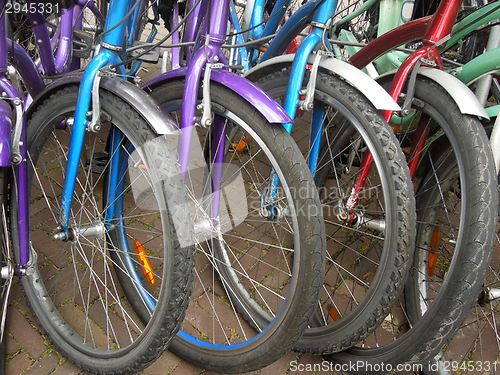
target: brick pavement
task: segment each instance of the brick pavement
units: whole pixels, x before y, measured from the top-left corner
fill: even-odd
[[[6,327],[7,331],[7,362],[6,369],[8,375],[12,374],[67,375],[88,374],[65,359],[58,353],[42,333],[30,311],[20,287],[16,282],[12,289],[9,304]],[[141,373],[149,375],[188,375],[201,374],[210,375],[214,373],[193,366],[177,357],[172,353],[167,351],[154,363]],[[294,352],[289,352],[281,359],[271,365],[252,374],[268,375],[295,374],[308,374],[308,373],[337,375],[337,372],[324,372],[292,371],[290,364],[295,360],[300,365],[319,366],[322,360],[320,356],[301,355]],[[158,65],[148,65],[140,74],[145,82],[161,73],[161,68],[159,63]],[[302,137],[294,133],[294,137],[299,143],[308,141],[307,133]],[[157,40],[165,35],[164,30],[160,29]]]
[[[11,291],[6,327],[7,331],[7,359],[6,369],[7,375],[27,374],[32,375],[83,375],[89,373],[80,369],[68,361],[57,352],[41,331],[30,311],[20,285],[16,282]],[[210,375],[215,374],[193,366],[177,357],[172,353],[167,351],[154,363],[140,374],[147,375],[195,375],[199,374]],[[290,370],[290,363],[295,360],[299,364],[315,366],[320,365],[322,360],[320,356],[302,355],[290,351],[280,360],[265,368],[250,374],[268,375],[295,374],[299,372]],[[327,374],[321,371],[314,374]],[[300,372],[300,374],[305,374],[313,372]],[[328,372],[328,374],[337,374]]]

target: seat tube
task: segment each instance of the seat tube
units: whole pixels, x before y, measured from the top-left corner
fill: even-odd
[[[60,28],[61,26],[61,32],[55,62],[55,67],[57,72],[60,73],[64,71],[68,62],[68,60],[72,54],[71,52],[73,47],[72,44],[73,17],[75,5],[69,9],[63,9],[63,15],[62,13]]]

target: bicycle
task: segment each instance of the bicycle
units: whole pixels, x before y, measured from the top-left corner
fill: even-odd
[[[1,86],[6,95],[2,100],[2,192],[9,187],[9,202],[4,194],[2,201],[4,229],[10,232],[10,241],[6,241],[3,274],[9,281],[17,274],[33,313],[56,348],[79,366],[94,372],[138,371],[148,365],[164,351],[169,339],[174,335],[184,310],[192,277],[192,247],[182,239],[189,237],[192,224],[182,205],[187,203],[182,177],[165,138],[156,134],[178,134],[167,115],[158,111],[157,105],[138,88],[122,80],[103,78],[99,89],[94,89],[94,109],[93,128],[85,135],[86,124],[76,122],[72,116],[78,96],[79,76],[69,76],[46,88],[36,67],[27,53],[18,45],[6,40],[5,3],[1,1],[0,49],[2,53]],[[149,285],[148,294],[158,302],[149,326],[135,317],[133,308],[126,302],[115,275],[117,265],[107,252],[123,251],[129,244],[126,235],[132,236],[138,250],[150,249],[151,236],[129,227],[132,218],[148,221],[156,227],[155,241],[160,245],[156,253],[137,254],[134,260],[139,264],[139,258],[155,277],[156,282]],[[26,113],[22,97],[6,77],[9,46],[14,48],[9,52],[17,58],[13,60],[33,100]],[[75,149],[74,143],[68,148],[69,134],[75,135],[78,128],[92,147]],[[62,192],[66,195],[67,210],[58,217]],[[74,177],[67,177],[66,158],[74,163]],[[104,29],[109,29],[122,18],[114,18]],[[76,187],[62,187],[71,178]],[[125,13],[129,10],[115,2],[109,7],[118,6]],[[49,169],[42,168],[49,161],[50,155],[54,155]],[[11,143],[11,118],[15,124]],[[105,40],[117,35],[108,31]],[[99,186],[105,192],[88,190]],[[174,231],[174,223],[181,223],[180,229]],[[11,104],[16,114],[11,117]],[[129,180],[129,171],[136,179]],[[141,104],[134,104],[138,97]]]
[[[448,159],[444,159],[448,162],[454,157],[458,160],[464,159],[464,155],[470,156],[472,145],[456,144],[456,138],[460,139],[465,134],[481,134],[481,141],[484,145],[484,135],[481,131],[478,122],[467,117],[463,121],[462,113],[471,113],[484,116],[484,111],[477,101],[463,85],[456,85],[452,82],[447,81],[448,75],[439,72],[426,70],[424,74],[431,78],[435,83],[422,82],[418,82],[417,97],[413,102],[400,100],[400,104],[404,104],[403,113],[393,125],[394,130],[401,133],[402,146],[407,148],[408,158],[411,176],[415,176],[421,153],[430,159],[424,163],[420,163],[420,168],[428,167],[433,163],[439,166],[443,160],[444,156],[436,151],[447,142],[455,143],[451,155],[447,155]],[[259,64],[245,75],[249,78],[255,80],[271,72],[277,72],[270,76],[264,88],[270,92],[273,97],[278,98],[284,96],[285,107],[290,114],[289,109],[295,105],[294,100],[289,100],[289,92],[285,95],[284,87],[288,81],[286,69],[290,67],[293,56],[283,56],[270,59],[273,54],[282,53],[294,35],[280,36],[280,33],[285,33],[291,30],[298,31],[302,30],[307,20],[309,2],[288,20],[291,26],[287,27],[286,22],[276,37],[265,50],[262,57],[265,61]],[[342,314],[331,308],[332,304],[325,297],[322,301],[322,307],[325,312],[316,322],[320,324],[327,325],[322,328],[313,328],[310,332],[306,331],[295,347],[299,350],[315,354],[320,353],[335,352],[343,349],[342,344],[346,346],[362,339],[363,335],[357,337],[351,336],[351,340],[338,345],[336,342],[337,338],[333,337],[336,332],[334,327],[344,326],[350,322],[349,315],[344,322]],[[353,152],[343,152],[347,150],[356,149],[355,143],[347,138],[347,134],[343,139],[341,128],[337,126],[337,131],[333,130],[325,141],[326,145],[321,148],[317,160],[315,179],[319,186],[324,186],[332,175],[332,180],[339,179],[340,172],[338,166],[350,165],[353,159],[348,155]],[[438,98],[432,97],[438,102],[441,97],[447,98],[440,108],[429,109],[429,102],[430,92],[435,90],[436,84],[443,86],[446,92],[442,91]],[[429,217],[433,205],[440,204],[443,208],[447,204],[444,200],[438,203],[420,199],[418,208],[421,214]],[[321,80],[315,77],[316,83],[302,88],[306,98],[302,103],[308,103],[307,96],[312,92],[311,87],[318,89]],[[474,229],[461,226],[457,236],[474,236]],[[459,165],[460,180],[467,179],[471,169],[463,165]],[[389,42],[396,46],[404,43],[398,39],[408,38],[407,34],[402,33],[397,40],[393,34]],[[464,216],[490,214],[493,218],[496,213],[489,211],[474,210]],[[422,184],[421,194],[426,190],[431,190],[439,185],[439,181],[433,188],[433,182],[427,179],[426,185]],[[358,164],[353,163],[361,169],[370,163],[358,156]],[[321,88],[316,99],[319,103],[324,100],[325,88]],[[474,188],[469,190],[462,190],[461,194],[474,196]],[[489,240],[493,234],[491,220],[487,220],[488,224]],[[311,76],[315,74],[314,59],[309,59],[308,63],[312,65]],[[485,183],[492,182],[491,164],[489,168],[490,175],[486,176]],[[484,241],[481,249],[487,254],[488,241]],[[342,220],[342,212],[335,212],[335,220]],[[417,122],[420,118],[421,124],[416,132],[417,125],[412,126],[411,121]],[[462,253],[455,248],[467,247],[460,242],[454,249],[458,253]],[[476,156],[482,159],[491,157],[480,152],[481,156]],[[302,50],[298,50],[297,54],[304,53],[311,45]],[[354,184],[359,187],[363,183],[361,179]],[[472,250],[469,246],[467,255],[472,257]],[[455,100],[459,106],[460,110],[450,110],[456,107]],[[475,271],[483,272],[485,266],[484,261],[480,270]],[[430,127],[426,127],[423,120],[429,121]],[[491,187],[482,190],[491,194]],[[392,117],[386,112],[386,121]],[[324,37],[325,31],[316,32]],[[312,139],[316,139],[316,134],[313,130]],[[365,52],[373,52],[375,47],[373,47]],[[293,77],[294,61],[290,75]],[[420,170],[418,177],[425,177]],[[382,318],[387,317],[386,313],[381,313]],[[423,139],[428,139],[425,148]],[[314,163],[315,159],[311,157],[309,161]],[[389,320],[389,327],[392,314],[385,321]],[[370,334],[372,330],[368,329],[366,334]],[[398,95],[394,95],[393,99],[398,99]],[[355,64],[360,69],[363,65]],[[424,133],[432,128],[429,134]],[[462,121],[468,122],[465,126]],[[297,80],[291,84],[296,85]],[[440,139],[443,143],[435,141]],[[422,246],[420,241],[417,246]],[[302,57],[307,56],[306,52]],[[433,149],[433,153],[428,151]],[[405,81],[401,78],[400,82]],[[276,79],[280,78],[281,82]],[[452,97],[446,96],[451,94]],[[332,160],[331,164],[328,160]]]
[[[470,314],[459,333],[465,332],[473,338],[467,348],[457,348],[452,340],[447,349],[437,355],[433,362],[434,367],[439,369],[440,373],[449,374],[460,369],[474,367],[479,364],[491,364],[492,370],[498,359],[487,350],[490,346],[487,338],[498,336],[496,317],[499,310],[498,299],[500,295],[500,284],[498,280],[498,263],[495,251],[476,302]],[[498,60],[498,39],[499,25],[493,25],[487,36],[487,43],[482,44],[484,52],[463,65],[449,71],[470,87],[475,88],[475,93],[481,104],[485,106],[486,111],[492,120],[483,122],[489,136],[491,134],[490,141],[496,166],[498,171],[499,150],[497,146],[498,140],[498,129],[497,124],[499,105],[487,101],[498,98],[496,88],[498,84],[494,76],[496,69],[494,62]],[[464,23],[479,19],[478,14],[491,13],[498,13],[498,4],[490,5],[480,8],[462,21]],[[428,374],[433,374],[437,371],[427,371]],[[447,362],[455,364],[447,367]]]
[[[325,81],[325,102],[339,111],[336,115],[326,110],[317,123],[316,133],[311,136],[311,145],[320,145],[321,132],[329,132],[332,127],[322,123],[329,117],[344,118],[346,128],[351,130],[345,133],[361,139],[357,146],[361,150],[365,145],[377,155],[371,177],[375,182],[361,192],[362,197],[351,224],[339,225],[330,221],[328,234],[332,245],[337,240],[342,255],[335,255],[336,250],[331,248],[327,267],[330,277],[329,283],[324,285],[322,293],[329,302],[315,308],[314,320],[321,322],[336,314],[349,320],[352,324],[345,324],[345,320],[331,325],[330,331],[335,331],[338,335],[329,335],[329,344],[317,339],[313,347],[335,346],[347,347],[380,321],[381,312],[393,301],[390,296],[402,288],[405,276],[404,266],[396,270],[400,265],[404,265],[411,251],[412,232],[408,224],[412,219],[412,203],[409,185],[405,182],[404,163],[391,137],[391,132],[366,98],[355,89],[364,86],[374,90],[366,94],[378,108],[396,108],[385,92],[372,81],[346,64],[319,54],[316,59],[322,68],[335,72],[354,84],[354,88],[318,72],[318,82]],[[266,327],[270,319],[258,308],[246,301],[245,289],[237,284],[231,290],[237,309],[252,326],[259,328]],[[182,69],[176,69],[154,79],[145,86],[152,89],[152,94],[160,103],[165,102],[166,89],[160,95],[159,88],[163,81],[174,80],[176,76],[184,74]],[[339,176],[339,186],[329,186],[323,200],[332,192],[328,208],[332,214],[341,199],[348,199],[347,184]],[[335,6],[335,2],[309,2],[304,7],[309,17],[325,17]],[[353,291],[359,299],[351,298],[341,304],[328,295],[329,288],[335,288],[336,283],[338,288],[332,293],[342,293],[339,287]],[[179,350],[183,356],[199,366],[196,353],[177,346],[177,340],[173,340],[171,348],[177,355]],[[190,35],[196,35],[196,31],[190,27],[196,26],[196,20],[186,16],[188,21],[183,40],[189,41]],[[354,179],[358,173],[356,162],[363,152],[355,149],[350,166],[354,163],[350,178]],[[309,44],[310,50],[302,55],[307,58],[310,51],[319,40],[322,32],[318,27],[313,33],[316,39]],[[276,43],[284,45],[283,39],[291,38],[280,31],[267,50]],[[251,138],[231,140],[232,145],[251,145]],[[404,233],[399,244],[396,235],[384,238],[385,225],[388,233]],[[305,61],[301,61],[304,66],[290,75],[299,79],[305,70]],[[385,141],[391,153],[398,156],[394,159],[383,150]],[[313,157],[308,157],[310,169],[314,170]],[[184,55],[187,59],[193,53],[185,49]],[[343,85],[340,90],[331,89],[335,85]],[[374,285],[368,275],[376,275]],[[285,89],[283,82],[288,78],[280,80],[280,88]],[[398,181],[396,190],[392,188],[394,181]],[[285,107],[288,114],[294,116],[290,109]],[[335,191],[340,199],[334,201]],[[314,112],[320,115],[319,105]],[[228,140],[234,136],[229,132]],[[282,4],[276,3],[275,10]],[[291,65],[291,58],[285,64]],[[286,30],[286,22],[281,30]],[[168,108],[169,104],[165,103],[163,107]],[[287,126],[288,132],[293,128]],[[367,216],[361,218],[365,211]],[[174,65],[181,61],[180,57]],[[346,244],[342,251],[342,243]],[[367,299],[361,302],[365,295]]]
[[[446,58],[445,65],[451,73],[469,86],[474,86],[480,105],[485,106],[491,90],[496,93],[495,80],[490,73],[495,71],[497,59],[495,49],[498,45],[498,28],[495,24],[499,14],[500,7],[498,1],[478,8],[469,10],[465,17],[455,24],[449,36],[444,39],[446,45],[441,53]],[[498,276],[495,270],[496,264],[493,260],[487,271],[484,283],[474,305],[471,313],[457,334],[458,340],[465,335],[470,337],[469,344],[463,348],[452,340],[444,351],[446,358],[439,352],[424,370],[425,373],[452,373],[449,371],[467,370],[468,363],[495,363],[496,355],[489,355],[489,346],[487,338],[481,340],[481,335],[494,337],[496,330],[496,317],[498,290]],[[405,26],[407,32],[396,30],[390,34],[380,36],[378,47],[372,47],[370,53],[379,54],[387,44],[395,41],[393,45],[410,42],[413,38],[419,38],[423,37],[423,31],[418,29],[418,23],[428,24],[428,19],[415,21]],[[434,234],[430,243],[435,250],[446,245],[446,236],[442,236],[438,229],[430,232]],[[486,113],[491,117],[496,117],[498,113],[498,106],[487,104]],[[387,59],[393,62],[393,66],[399,66],[407,53],[400,52],[398,58]],[[493,123],[485,121],[485,125],[489,135],[493,128]],[[488,45],[485,53],[481,54],[485,45],[479,42],[484,40],[488,37]],[[498,166],[498,149],[493,146],[493,155]],[[467,47],[460,47],[462,51],[458,54],[454,51],[456,44]],[[421,310],[411,318],[415,321],[422,314]],[[386,16],[381,8],[380,12],[382,20],[387,20]],[[387,65],[382,65],[378,63],[376,68],[388,69]],[[469,44],[470,32],[476,39]],[[449,364],[453,361],[457,365],[452,368]],[[484,30],[491,27],[488,36]],[[474,56],[478,56],[471,62],[466,62]],[[412,37],[407,38],[402,35],[406,33]],[[371,56],[362,63],[370,60]],[[493,138],[490,142],[495,145]],[[356,64],[358,57],[354,57]],[[459,66],[450,70],[450,67]]]
[[[258,146],[259,150],[250,157],[249,163],[256,164],[258,155],[259,166],[253,180],[238,178],[240,174],[247,176],[250,168],[245,164],[230,170],[230,176],[223,174],[228,170],[220,163],[208,163],[206,171],[208,183],[208,192],[202,190],[202,197],[195,191],[188,191],[189,203],[175,205],[176,210],[172,209],[171,214],[180,216],[183,220],[176,230],[181,233],[189,232],[189,221],[181,215],[192,211],[200,214],[201,220],[195,222],[193,226],[197,242],[210,244],[214,242],[225,245],[221,239],[225,234],[229,224],[256,225],[255,218],[260,222],[260,227],[269,227],[278,238],[263,239],[253,247],[257,253],[262,253],[262,259],[255,258],[261,269],[269,266],[271,256],[278,256],[283,264],[277,264],[284,273],[275,278],[279,287],[271,293],[279,298],[269,302],[270,312],[278,317],[260,335],[252,329],[251,338],[242,335],[241,342],[225,353],[233,352],[239,359],[239,363],[222,363],[217,365],[237,372],[243,368],[264,366],[285,353],[286,345],[291,345],[305,326],[322,277],[323,249],[324,239],[321,213],[316,211],[317,195],[312,183],[312,178],[302,171],[306,168],[301,155],[279,124],[289,122],[289,118],[274,101],[245,80],[215,67],[211,72],[212,80],[225,79],[233,81],[234,92],[222,89],[218,93],[214,83],[213,94],[205,93],[203,101],[209,118],[212,110],[235,124],[254,140],[253,150]],[[152,279],[151,268],[145,261],[152,249],[143,249],[146,243],[132,238],[118,225],[116,229],[110,230],[106,238],[120,251],[112,251],[110,257],[120,284],[141,324],[147,327],[156,323],[166,297],[158,299],[151,291],[154,279],[165,280],[157,272]],[[106,29],[124,17],[126,11],[133,12],[130,8],[109,15],[103,37],[102,50],[89,64],[83,76],[80,92],[85,94],[79,96],[71,132],[79,131],[88,109],[82,110],[90,101],[90,89],[101,80],[101,84],[123,87],[126,100],[148,112],[151,125],[161,113],[146,103],[137,102],[136,93],[118,79],[89,78],[110,65],[118,71],[119,75],[125,75],[124,65],[128,64],[128,60],[122,61],[110,50],[117,49],[124,32],[120,26],[122,36],[106,34]],[[48,120],[42,111],[32,119],[32,129],[47,129],[49,123],[68,112],[72,113],[76,90],[69,86],[79,78],[69,76],[51,86],[58,94],[48,98],[44,105],[53,111]],[[189,189],[202,182],[191,176],[192,145],[190,136],[193,126],[189,121],[193,116],[183,114],[180,128],[178,152],[181,176],[185,176]],[[228,211],[221,202],[227,198],[225,187],[230,184],[241,186],[238,194],[248,195],[247,201],[262,207],[257,210],[238,214],[234,210],[229,211],[233,220],[227,224]],[[83,163],[84,169],[99,170],[99,166],[113,166],[111,155],[116,154],[112,136],[109,141],[101,143],[101,147],[109,147],[109,151],[96,149],[96,156]],[[121,210],[127,208],[126,199],[115,199],[109,188],[104,191],[103,202],[115,202],[105,212],[113,211],[117,221],[129,219]],[[107,185],[118,185],[118,192],[127,191],[127,184],[121,176],[127,176],[121,169],[125,163],[118,159],[116,167],[119,171],[114,178],[111,173]],[[265,168],[269,176],[279,175],[278,190],[268,189],[269,193],[265,193],[266,183],[261,177]],[[73,227],[66,228],[66,221],[61,220],[61,230],[54,235],[56,240],[72,239],[75,235]],[[235,98],[237,93],[244,98],[240,105],[230,110],[228,103],[221,114],[221,107],[215,104],[216,100],[229,103],[228,97]],[[196,97],[191,89],[186,88],[183,110],[195,110]],[[199,339],[194,334],[192,339],[205,351],[212,347],[218,350],[219,346],[206,343],[203,335]],[[221,121],[222,117],[216,116],[212,126],[224,134],[225,123]],[[84,228],[85,232],[102,233],[102,227],[96,223]],[[156,131],[179,129],[164,122],[156,125]],[[68,167],[65,172],[65,183],[72,179],[72,164],[68,162]],[[197,88],[200,71],[187,75]],[[166,340],[145,362],[153,359],[166,345]],[[70,142],[71,158],[81,152]],[[70,210],[64,196],[61,211],[66,214]],[[113,119],[118,113],[105,110],[104,117]],[[207,48],[211,55],[218,48],[218,42]],[[213,155],[215,159],[225,157],[216,148]],[[247,358],[242,358],[239,354],[240,347],[247,351]],[[96,107],[95,89],[93,89],[92,104],[93,112]],[[220,245],[217,252],[224,254],[232,254]],[[288,343],[281,348],[277,343],[283,341],[283,332]],[[64,106],[58,104],[62,97],[69,97]],[[176,85],[176,94],[182,91],[183,83]],[[244,270],[249,273],[256,272],[258,267]],[[199,59],[203,59],[205,55],[203,49],[199,53]],[[134,247],[142,252],[138,255],[133,254]],[[215,258],[208,253],[207,263]],[[261,290],[258,297],[266,295],[266,290]],[[184,314],[179,312],[175,317],[181,319]],[[184,268],[185,278],[189,278],[189,273]],[[174,224],[180,221],[174,216],[172,220]],[[93,120],[86,127],[94,128]],[[250,118],[247,111],[253,111],[254,115]],[[220,31],[214,29],[212,34],[218,35]],[[241,205],[241,195],[235,208]],[[142,202],[141,195],[133,197]],[[219,135],[213,137],[217,145]],[[142,360],[135,364],[136,368],[142,364]],[[269,271],[278,272],[276,266]],[[160,291],[158,295],[162,297],[165,291]],[[214,105],[210,104],[214,94]],[[210,124],[202,118],[204,125]],[[38,134],[34,134],[32,138],[37,139]],[[136,169],[141,163],[134,163]],[[273,346],[272,351],[265,344]],[[43,99],[37,97],[36,103]],[[273,278],[268,275],[267,282]],[[118,3],[111,2],[110,7]],[[261,362],[254,360],[258,356]],[[247,257],[255,257],[254,253]]]

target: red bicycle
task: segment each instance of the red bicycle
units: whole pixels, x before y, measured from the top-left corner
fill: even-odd
[[[423,371],[436,373],[441,363],[434,358],[451,339],[461,326],[478,297],[490,259],[497,220],[497,208],[498,199],[496,175],[488,139],[478,118],[488,118],[486,112],[470,90],[454,77],[444,72],[440,52],[449,38],[455,20],[461,5],[461,0],[442,1],[435,15],[410,22],[379,37],[351,57],[351,63],[360,69],[392,49],[418,39],[422,40],[421,47],[409,56],[397,71],[381,76],[378,82],[388,88],[390,94],[402,107],[401,114],[385,110],[384,117],[390,122],[406,153],[416,191],[417,213],[417,237],[416,250],[408,282],[398,304],[387,316],[384,323],[360,344],[344,352],[328,355],[327,359],[338,364],[342,370],[358,374]],[[365,182],[362,176],[356,179],[352,191],[354,198]],[[373,159],[366,153],[359,168],[368,170]],[[355,370],[345,365],[357,363]],[[331,175],[329,168],[322,175]]]

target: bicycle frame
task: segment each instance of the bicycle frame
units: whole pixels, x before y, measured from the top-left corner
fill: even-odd
[[[4,12],[0,18],[0,88],[5,94],[2,103],[10,102],[15,110],[15,125],[12,131],[12,120],[10,107],[2,104],[1,108],[0,141],[0,167],[12,167],[12,177],[16,182],[17,225],[19,229],[19,260],[18,268],[14,271],[21,277],[26,272],[26,268],[30,259],[29,230],[29,217],[28,200],[29,192],[27,170],[27,149],[26,120],[24,113],[26,107],[23,97],[9,80],[8,58],[9,54],[15,56],[11,62],[26,83],[26,88],[33,98],[43,91],[45,87],[44,82],[33,62],[24,50],[18,45],[9,41],[6,37],[6,16]],[[60,53],[54,62],[47,31],[44,24],[44,19],[37,14],[32,19],[41,22],[36,29],[37,41],[43,52],[41,56],[42,62],[45,66],[54,67],[53,71],[56,72],[56,66],[61,67],[67,63],[63,56],[63,52],[68,53],[67,47],[62,48]],[[0,6],[4,10],[5,1],[1,0]],[[15,72],[10,71],[13,77]],[[69,31],[66,27],[64,32]],[[11,142],[11,132],[13,133]]]
[[[423,37],[423,47],[414,52],[405,60],[396,73],[389,93],[396,101],[399,97],[405,84],[414,68],[418,68],[421,63],[429,63],[441,70],[443,65],[440,54],[444,47],[443,38],[449,35],[451,31],[462,2],[462,0],[451,0],[445,2],[441,2],[435,15],[431,18],[427,17],[404,25],[389,32],[378,38],[351,58],[351,62],[360,69],[391,48],[382,49],[383,44],[379,40],[387,41],[393,48],[402,44],[403,40],[411,40],[416,33],[425,30]],[[419,122],[413,142],[409,158],[409,166],[412,179],[415,174],[427,136],[427,131],[425,122]],[[366,176],[361,176],[355,181],[351,194],[355,197],[366,181]],[[372,157],[366,157],[361,168],[369,171]],[[382,111],[387,123],[391,120],[394,111]],[[408,31],[409,35],[403,35],[401,30]]]
[[[82,150],[82,144],[85,132],[91,123],[87,116],[92,96],[96,97],[95,107],[98,107],[98,99],[99,83],[101,75],[100,70],[117,63],[118,74],[126,76],[125,66],[119,64],[123,61],[120,56],[127,27],[127,23],[122,21],[132,7],[133,0],[119,2],[115,0],[110,2],[108,17],[106,21],[104,34],[102,39],[101,50],[91,61],[85,70],[80,85],[80,92],[77,102],[68,158],[61,202],[61,208],[59,219],[61,230],[54,238],[65,240],[69,237],[69,220],[79,161]],[[160,134],[176,134],[175,124],[167,114],[163,113],[163,119],[158,119],[158,109],[151,111],[151,107],[147,108],[140,103],[136,106],[142,106],[144,113],[148,110],[155,113],[145,114],[146,117],[151,115],[156,116],[156,124],[151,120],[153,128]],[[128,98],[134,96],[129,87],[111,84],[116,92]],[[114,168],[112,172],[117,174],[110,176],[110,181],[118,181],[119,168]],[[117,205],[113,203],[107,212],[108,217],[113,216]],[[118,144],[121,134],[117,131],[113,133],[114,144]],[[119,161],[120,153],[118,150],[109,161],[113,166],[114,158]],[[145,94],[135,93],[137,99]],[[114,198],[112,194],[109,201],[114,203]],[[105,31],[117,26],[109,32]]]
[[[394,23],[395,16],[385,10],[381,6],[380,13],[384,32],[378,33],[378,37],[370,43],[370,48],[364,48],[354,47],[349,52],[354,52],[351,57],[351,61],[355,66],[363,68],[376,59],[382,56],[386,56],[383,62],[379,61],[377,63],[378,73],[381,74],[399,67],[408,54],[403,52],[391,51],[394,49],[410,42],[424,38],[427,29],[433,16],[428,16],[409,22],[398,27],[392,27],[391,22],[383,21],[392,18]],[[479,8],[459,22],[454,25],[444,47],[440,52],[445,52],[455,45],[463,43],[467,35],[479,27],[499,18],[500,18],[500,2],[496,1]],[[361,13],[361,8],[355,12],[339,22],[335,27],[338,27],[344,24]],[[340,40],[349,40],[345,36]],[[336,55],[340,55],[339,51]]]
[[[17,224],[19,228],[20,238],[20,251],[19,268],[14,271],[22,276],[25,271],[24,267],[27,263],[29,259],[29,223],[28,196],[27,157],[27,145],[26,122],[24,115],[24,105],[22,97],[8,79],[8,60],[9,43],[6,37],[6,15],[3,11],[0,20],[0,90],[6,94],[2,99],[2,103],[12,103],[16,113],[14,132],[14,138],[11,144],[11,136],[12,122],[10,105],[2,105],[0,129],[0,167],[12,167],[12,172],[13,178],[17,183],[17,202],[18,220]],[[0,1],[0,8],[4,10],[5,0]],[[19,52],[24,51],[19,47]]]
[[[254,74],[260,69],[268,72],[268,67],[272,70],[272,66],[276,63],[276,70],[292,64],[292,71],[284,106],[285,111],[294,119],[296,108],[300,103],[298,93],[302,86],[303,78],[307,64],[313,64],[312,52],[321,42],[327,51],[331,49],[325,38],[328,21],[334,15],[337,5],[337,1],[311,0],[299,8],[285,23],[278,32],[259,60],[257,66],[244,74],[254,80],[258,79]],[[384,90],[364,74],[354,69],[349,65],[333,58],[323,59],[319,63],[321,68],[343,77],[359,90],[364,92],[368,99],[379,109],[398,108],[397,104],[388,96]],[[322,108],[314,108],[311,141],[311,152],[309,156],[309,167],[313,174],[316,167],[317,155],[321,141],[321,125],[324,115]],[[301,43],[295,55],[281,56],[296,37],[308,24],[312,24],[311,31]],[[291,125],[287,125],[286,129],[291,132]],[[246,51],[246,48],[238,48],[238,51]]]
[[[70,61],[72,54],[73,29],[81,30],[83,25],[81,14],[84,8],[89,8],[103,25],[105,21],[105,19],[96,7],[93,1],[85,0],[77,0],[71,8],[62,10],[62,14],[60,24],[51,40],[46,25],[46,20],[43,14],[36,12],[28,14],[35,37],[35,43],[41,59],[41,67],[46,75],[55,75],[68,71],[79,69],[79,59],[75,58]],[[53,50],[56,44],[58,46],[55,59],[53,55]]]
[[[283,54],[290,43],[304,28],[314,17],[313,13],[324,0],[311,0],[300,7],[282,27],[257,63],[261,63],[273,57]],[[265,27],[260,27],[250,31],[247,39],[254,39],[267,37],[275,33],[287,8],[290,4],[291,0],[281,1],[277,2],[272,12],[275,16],[267,22]],[[251,64],[256,62],[256,56],[254,52],[258,47],[243,47],[238,49],[231,63],[241,64],[246,72],[251,68]],[[263,1],[259,0],[256,4],[252,14],[252,21],[250,25],[259,25],[262,23],[263,9]],[[231,1],[231,19],[237,33],[241,32],[237,15],[233,4]],[[239,43],[244,43],[243,34],[238,34],[235,39]]]
[[[0,167],[12,167],[12,177],[16,182],[17,225],[19,229],[19,255],[18,263],[15,273],[22,277],[25,273],[30,260],[29,229],[29,204],[28,200],[29,192],[27,170],[27,143],[25,110],[27,105],[24,101],[23,95],[19,92],[9,78],[15,77],[15,72],[9,72],[9,65],[12,65],[22,78],[29,95],[34,98],[43,92],[46,86],[37,68],[25,50],[16,43],[12,43],[6,36],[7,18],[4,12],[0,18],[0,89],[5,93],[0,110]],[[63,10],[63,26],[58,37],[62,37],[63,43],[55,59],[52,52],[51,41],[45,23],[45,19],[40,13],[30,13],[30,18],[33,23],[37,46],[40,52],[41,63],[48,73],[54,74],[66,69],[71,46],[71,36],[73,16],[72,10]],[[11,106],[3,104],[10,102],[15,111],[15,125],[12,129]],[[5,1],[1,0],[0,5],[1,10],[5,5]],[[9,56],[15,57],[8,61]],[[84,0],[78,4],[84,4]]]

